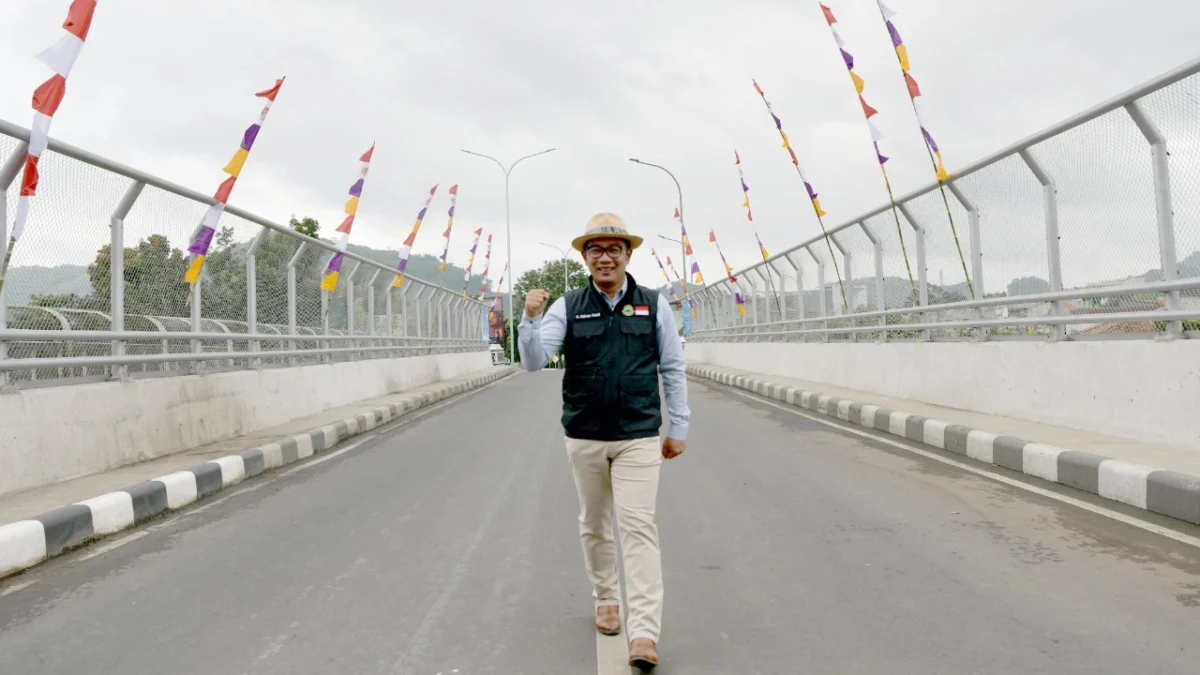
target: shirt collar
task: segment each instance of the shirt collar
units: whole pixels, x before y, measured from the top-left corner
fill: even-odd
[[[595,289],[609,305],[610,309],[614,309],[616,305],[622,300],[628,288],[629,280],[628,274],[627,276],[626,274],[621,288],[616,295],[615,299],[610,298],[607,293],[600,289],[593,280],[592,284]]]

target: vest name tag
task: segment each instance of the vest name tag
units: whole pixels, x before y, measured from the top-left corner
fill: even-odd
[[[580,314],[575,315],[575,320],[590,319],[595,318],[599,318],[603,315],[599,312],[594,312],[596,313]]]

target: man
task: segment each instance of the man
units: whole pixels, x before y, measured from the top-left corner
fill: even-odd
[[[625,271],[632,253],[644,240],[629,233],[621,217],[603,212],[590,219],[583,235],[571,241],[591,272],[591,283],[558,299],[542,318],[548,294],[542,289],[529,290],[519,332],[519,351],[526,371],[538,371],[561,346],[565,347],[562,421],[566,438],[566,448],[580,503],[580,532],[587,571],[594,589],[597,631],[614,636],[621,632],[620,594],[612,518],[615,502],[628,586],[629,609],[630,665],[648,669],[657,665],[663,593],[660,553],[655,513],[661,459],[671,459],[685,452],[689,413],[686,397],[685,360],[668,301],[653,290],[641,286]],[[658,440],[662,420],[658,377],[661,372],[670,422],[665,440]]]

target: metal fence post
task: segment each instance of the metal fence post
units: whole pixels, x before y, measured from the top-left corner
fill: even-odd
[[[415,329],[417,338],[423,338],[423,316],[421,304],[422,297],[425,293],[427,287],[421,286],[415,294],[414,299]]]
[[[767,263],[768,268],[779,278],[778,295],[779,308],[781,326],[780,331],[786,331],[787,311],[787,293],[786,289],[787,279],[782,269],[780,269],[778,261],[772,261]]]
[[[287,268],[287,294],[288,316],[288,334],[293,337],[289,342],[289,350],[297,351],[297,342],[294,338],[297,334],[297,288],[296,265],[309,243],[302,241],[289,261]],[[294,366],[298,361],[297,357],[291,357],[290,361]]]
[[[1049,282],[1051,287],[1051,292],[1057,292],[1062,290],[1059,228],[1056,186],[1054,181],[1035,159],[1028,149],[1022,149],[1019,154],[1043,188],[1045,228]],[[1058,340],[1065,337],[1065,328],[1061,324],[1051,327],[1052,339]],[[1063,304],[1061,300],[1052,301],[1052,314],[1059,317],[1063,312]]]
[[[769,271],[764,263],[755,266],[753,270],[755,274],[763,283],[762,287],[763,291],[762,295],[763,299],[763,323],[771,323],[773,319],[772,306],[772,292],[774,285]],[[769,328],[765,329],[769,332]]]
[[[270,229],[262,227],[247,250],[246,257],[247,291],[247,322],[249,333],[253,335],[258,335],[257,286],[257,253],[269,235]],[[249,342],[249,352],[260,352],[260,342],[253,337]],[[249,363],[250,367],[256,368],[262,364],[257,358],[250,358]]]
[[[347,330],[347,336],[354,336],[355,322],[354,291],[354,279],[361,266],[361,262],[356,262],[349,273],[346,278],[346,283]],[[347,346],[351,346],[354,344],[352,340]]]
[[[202,333],[202,286],[205,270],[201,269],[200,275],[192,286],[190,314],[190,324],[192,333]],[[191,363],[191,372],[200,374],[204,369],[204,362],[198,360]],[[202,351],[201,340],[192,339],[190,343],[192,353],[197,354]],[[193,254],[189,258],[194,260],[197,255]],[[194,234],[191,239],[195,238]]]
[[[733,318],[738,313],[737,300],[733,298],[733,285],[727,280],[722,280],[719,287],[721,295],[721,299],[720,303],[716,308],[721,312],[718,318],[718,327],[724,330],[732,329],[737,320]],[[726,293],[726,289],[731,292]]]
[[[369,279],[367,283],[367,334],[372,337],[376,335],[375,318],[375,285],[382,270],[376,270]]]
[[[402,335],[407,338],[409,335],[408,321],[409,317],[407,292],[410,288],[410,285],[405,285],[400,290],[402,325]]]
[[[969,240],[971,260],[970,262],[973,286],[975,290],[976,299],[983,299],[985,295],[984,275],[982,261],[982,251],[980,233],[980,215],[978,207],[971,202],[954,181],[946,184],[952,193],[968,213],[969,231]]]
[[[125,331],[124,271],[124,221],[146,184],[140,181],[134,181],[128,188],[111,217],[110,223],[110,326],[112,331],[121,332]],[[127,366],[112,365],[109,375],[114,379],[123,379],[127,374]],[[112,356],[124,356],[124,340],[112,340]]]
[[[822,326],[825,332],[822,332],[821,341],[829,341],[829,336],[828,332],[829,326],[826,295],[826,284],[825,263],[815,253],[811,247],[806,246],[805,249],[817,264],[818,268],[819,310],[819,316],[823,319]]]
[[[8,190],[23,166],[28,147],[27,142],[19,142],[14,150],[13,154],[0,166],[0,245],[7,245],[8,238],[8,229],[7,196]],[[0,291],[0,329],[7,329],[7,302],[6,298],[7,284]],[[9,371],[0,371],[0,387],[6,387],[9,382]],[[7,359],[7,344],[0,339],[0,359]]]
[[[442,290],[440,299],[438,303],[439,329],[439,338],[445,338],[449,336],[448,332],[450,328],[448,318],[449,311],[453,300]]]
[[[1165,137],[1137,102],[1133,101],[1124,107],[1151,146],[1154,189],[1161,265],[1164,281],[1175,281],[1178,277],[1178,264],[1176,248],[1168,151]],[[1179,310],[1180,291],[1171,291],[1166,294],[1165,302],[1167,311]],[[1168,336],[1177,337],[1182,334],[1182,321],[1176,320],[1167,323]]]
[[[864,221],[860,221],[859,225],[872,244],[873,248],[875,284],[875,298],[874,307],[875,311],[883,311],[886,307],[883,262],[882,242]],[[881,329],[879,342],[887,342],[887,316],[879,316],[879,325]]]
[[[391,338],[394,334],[393,323],[393,292],[392,288],[389,284],[384,286],[385,298],[386,330],[385,335]]]
[[[318,294],[320,298],[321,324],[321,334],[324,338],[330,336],[330,321],[329,317],[331,298],[331,293],[322,290],[318,290]],[[327,354],[321,354],[318,359],[318,362],[323,364],[331,361],[331,356]],[[330,341],[326,340],[322,340],[318,342],[321,350],[327,350],[330,346]],[[328,267],[328,259],[321,267],[322,270]],[[330,255],[330,261],[335,253]]]
[[[947,184],[952,193],[968,213],[970,255],[971,259],[970,263],[975,299],[982,299],[986,297],[986,290],[982,260],[982,250],[980,230],[980,216],[978,208],[953,181]],[[988,328],[979,328],[973,331],[977,340],[985,341],[988,337]],[[983,318],[984,310],[978,307],[975,311],[976,318]]]
[[[751,308],[751,316],[750,321],[744,323],[744,325],[755,325],[753,332],[757,333],[757,324],[759,323],[758,306],[758,288],[754,281],[753,277],[749,273],[744,273],[742,279],[750,286],[751,294],[750,302]]]
[[[438,303],[435,318],[438,328],[438,333],[439,337],[445,337],[447,328],[448,318],[446,315],[449,311],[446,297],[440,297]],[[441,296],[446,294],[440,293]]]
[[[426,303],[427,319],[427,324],[429,329],[430,337],[442,337],[441,326],[437,325],[437,318],[435,312],[435,308],[440,309],[442,301],[442,293],[439,288],[434,287],[431,293],[429,302]]]
[[[784,255],[784,257],[792,267],[795,273],[796,285],[796,293],[798,317],[801,321],[806,318],[805,313],[805,307],[803,291],[803,275],[801,265],[792,257],[792,253],[790,252]],[[804,324],[800,324],[802,329]]]
[[[916,220],[912,215],[906,203],[898,204],[898,209],[915,233],[916,252],[918,272],[918,289],[919,303],[921,307],[927,309],[929,305],[926,231]],[[931,338],[931,331],[924,329],[921,333],[921,339],[927,341]],[[917,311],[918,321],[924,321],[928,318],[924,311]]]

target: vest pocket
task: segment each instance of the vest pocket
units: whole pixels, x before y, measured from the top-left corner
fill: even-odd
[[[595,368],[582,372],[572,372],[569,368],[564,376],[563,391],[563,402],[572,408],[579,408],[590,403],[602,403],[604,395],[605,376]]]
[[[620,322],[620,329],[622,333],[633,335],[640,335],[642,336],[651,334],[654,330],[654,322],[647,318],[630,318]]]
[[[578,351],[579,363],[591,363],[599,358],[605,330],[605,323],[603,319],[590,319],[588,320],[574,322],[571,328],[573,347]]]
[[[618,380],[620,417],[623,429],[639,431],[655,429],[660,425],[661,405],[659,397],[659,385],[657,375],[624,375]]]
[[[624,375],[618,383],[618,387],[623,398],[630,395],[630,398],[648,398],[651,396],[658,399],[659,391],[659,377],[655,375]]]

